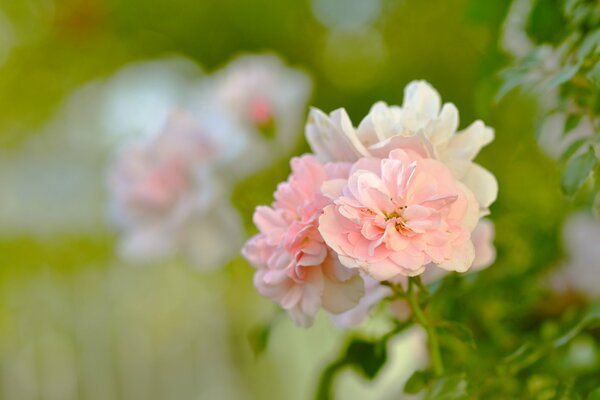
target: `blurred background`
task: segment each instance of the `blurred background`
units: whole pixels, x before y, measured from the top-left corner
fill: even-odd
[[[444,0],[223,0],[219,1],[77,0],[3,0],[0,4],[0,399],[307,399],[313,395],[321,369],[337,354],[344,333],[321,314],[310,330],[297,329],[287,318],[276,319],[266,351],[255,357],[249,339],[256,327],[269,322],[277,312],[275,306],[258,295],[252,284],[253,269],[237,254],[242,238],[254,233],[251,218],[255,205],[270,203],[276,184],[287,177],[289,157],[308,151],[300,123],[291,145],[248,175],[230,180],[225,172],[219,179],[229,182],[222,198],[236,210],[239,241],[227,260],[200,271],[178,254],[147,266],[128,262],[117,255],[119,234],[109,219],[107,173],[121,147],[159,129],[163,118],[203,76],[212,76],[241,53],[272,53],[311,78],[312,95],[301,111],[304,119],[310,104],[327,112],[343,106],[357,124],[376,100],[400,105],[404,86],[413,79],[425,79],[460,110],[461,129],[477,118],[496,129],[496,140],[482,151],[478,161],[497,176],[501,192],[491,214],[496,226],[497,263],[479,275],[477,285],[463,286],[444,311],[446,315],[475,325],[480,355],[477,361],[455,360],[470,370],[489,367],[495,357],[512,352],[546,311],[538,307],[544,297],[543,274],[565,260],[561,231],[564,218],[574,208],[561,193],[556,165],[539,150],[534,137],[536,102],[523,94],[510,94],[497,103],[498,71],[511,60],[500,47],[502,26],[510,1]],[[338,398],[400,398],[403,381],[424,361],[418,332],[409,332],[396,340],[389,364],[378,379],[371,383],[346,370],[336,384]],[[598,352],[595,348],[591,368],[598,372]]]

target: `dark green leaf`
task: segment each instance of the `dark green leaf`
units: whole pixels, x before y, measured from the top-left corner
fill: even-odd
[[[421,391],[431,380],[433,376],[432,372],[428,370],[417,370],[410,377],[405,384],[404,388],[404,392],[410,394],[415,394]]]
[[[597,161],[594,150],[590,147],[588,151],[569,160],[567,164],[561,180],[561,187],[564,193],[568,195],[572,195],[579,189],[580,189],[589,176]]]
[[[349,345],[346,354],[347,363],[354,365],[363,373],[366,378],[373,379],[384,365],[387,359],[386,343],[379,341],[369,341],[361,339],[354,339]]]
[[[563,134],[567,134],[568,133],[577,127],[581,121],[583,115],[579,114],[570,114],[567,118],[565,122],[565,124]]]
[[[528,35],[538,43],[548,42],[555,43],[559,41],[563,35],[564,30],[559,28],[565,26],[565,21],[562,15],[561,3],[554,0],[537,0],[534,5],[529,15],[529,20],[526,29]]]

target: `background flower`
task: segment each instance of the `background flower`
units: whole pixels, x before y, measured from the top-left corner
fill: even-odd
[[[244,168],[237,172],[244,174],[266,166],[275,159],[275,155],[291,151],[299,139],[311,90],[311,82],[308,76],[298,69],[287,67],[279,57],[270,54],[244,55],[235,59],[215,73],[209,86],[211,99],[225,115],[235,121],[246,137],[247,144],[241,164]]]
[[[130,145],[120,154],[110,179],[112,221],[123,231],[124,236],[120,245],[120,252],[128,260],[140,262],[155,262],[180,250],[195,264],[202,268],[214,268],[226,261],[235,251],[241,236],[241,225],[235,212],[228,203],[222,200],[225,195],[211,175],[214,161],[218,154],[210,136],[205,133],[208,128],[186,113],[178,112],[172,114],[162,131],[154,138]]]

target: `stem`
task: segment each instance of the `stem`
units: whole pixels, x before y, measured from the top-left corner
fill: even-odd
[[[333,388],[334,380],[336,376],[340,369],[344,367],[343,359],[339,359],[327,367],[323,372],[319,382],[316,395],[314,400],[330,400],[334,398],[333,393]]]
[[[443,375],[444,371],[437,335],[434,328],[427,319],[419,303],[416,292],[413,287],[413,282],[419,284],[413,280],[416,279],[411,277],[408,283],[408,294],[407,299],[416,321],[424,328],[427,334],[434,372],[438,376]]]

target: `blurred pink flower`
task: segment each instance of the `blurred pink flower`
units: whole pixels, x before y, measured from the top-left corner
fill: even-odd
[[[311,84],[309,78],[301,71],[287,67],[277,56],[264,54],[262,55],[244,55],[234,60],[216,74],[216,99],[224,111],[229,114],[244,127],[248,129],[248,133],[254,136],[255,142],[263,142],[265,136],[269,137],[281,147],[288,149],[297,142],[297,138],[301,131],[307,101],[310,94]]]
[[[350,165],[339,163],[322,164],[315,157],[308,155],[291,160],[292,173],[287,181],[279,185],[275,194],[275,201],[272,207],[262,206],[257,208],[254,215],[254,222],[261,232],[248,241],[243,250],[243,254],[257,270],[254,279],[255,285],[260,293],[278,303],[287,311],[296,324],[305,327],[310,326],[318,310],[322,307],[331,313],[338,313],[348,310],[357,304],[363,293],[363,283],[357,271],[347,269],[340,265],[338,260],[325,243],[318,230],[318,221],[324,206],[330,203],[329,199],[321,194],[321,185],[326,181],[332,179],[341,179],[346,176]]]
[[[403,106],[390,106],[383,102],[375,103],[369,113],[355,129],[344,108],[333,111],[329,116],[317,109],[312,109],[306,127],[306,137],[316,156],[324,161],[355,161],[362,157],[373,157],[387,158],[391,150],[398,149],[411,150],[427,158],[437,159],[447,166],[455,178],[464,183],[474,194],[484,215],[497,196],[498,186],[495,177],[488,171],[473,161],[479,151],[493,140],[494,132],[481,121],[476,121],[458,133],[458,111],[452,103],[441,104],[441,98],[438,92],[426,81],[412,81],[405,89]]]
[[[358,268],[378,280],[387,280],[401,275],[412,276],[422,274],[430,262],[443,269],[464,272],[470,268],[475,257],[471,234],[479,218],[479,206],[471,191],[453,177],[449,170],[439,161],[424,158],[413,152],[397,149],[392,151],[387,159],[365,158],[361,159],[353,165],[348,179],[329,180],[322,189],[333,199],[333,203],[325,208],[320,219],[319,230],[328,245],[337,253],[342,264],[349,268]]]
[[[241,235],[238,218],[232,208],[222,201],[223,194],[211,174],[211,167],[217,160],[220,154],[199,123],[185,112],[173,112],[160,133],[154,138],[131,145],[122,152],[113,169],[109,180],[111,217],[123,234],[120,246],[120,253],[125,259],[135,262],[147,262],[156,261],[179,250],[183,251],[192,262],[204,268],[219,266],[233,250],[236,242]],[[215,233],[214,222],[220,225]]]

